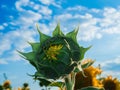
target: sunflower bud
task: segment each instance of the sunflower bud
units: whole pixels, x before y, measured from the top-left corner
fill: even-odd
[[[35,73],[35,77],[44,77],[48,79],[59,79],[61,77],[67,76],[66,75],[71,73],[77,65],[79,61],[81,61],[83,59],[85,52],[91,47],[85,48],[81,47],[77,42],[77,41],[76,37],[78,32],[78,28],[70,32],[65,35],[64,35],[60,29],[60,25],[58,24],[53,32],[53,35],[51,36],[46,35],[41,32],[37,26],[37,28],[40,35],[40,42],[36,43],[30,43],[31,46],[33,51],[28,53],[19,52],[24,56],[25,60],[26,59],[36,68],[37,72]]]

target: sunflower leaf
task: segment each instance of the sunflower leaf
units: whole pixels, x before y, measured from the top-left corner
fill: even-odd
[[[63,32],[60,30],[60,24],[58,23],[54,31],[53,32],[53,37],[56,36],[60,35],[58,36],[64,36]]]

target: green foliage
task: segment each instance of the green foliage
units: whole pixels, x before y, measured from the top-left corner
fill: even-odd
[[[0,90],[3,90],[3,86],[1,84],[0,86]]]

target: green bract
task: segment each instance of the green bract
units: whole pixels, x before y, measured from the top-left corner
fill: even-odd
[[[35,73],[35,77],[39,77],[37,78],[43,77],[49,79],[60,79],[58,78],[63,77],[71,73],[80,61],[81,60],[83,59],[85,52],[90,48],[84,48],[78,45],[76,37],[78,32],[78,28],[70,32],[65,35],[64,35],[60,29],[60,25],[58,24],[53,32],[53,33],[52,37],[44,34],[40,31],[38,27],[37,28],[40,35],[40,42],[38,43],[30,43],[31,46],[33,51],[28,53],[19,52],[24,56],[25,60],[26,59],[36,68],[37,72]]]

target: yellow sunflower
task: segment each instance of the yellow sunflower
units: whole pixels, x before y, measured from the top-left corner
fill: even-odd
[[[10,90],[11,88],[11,82],[8,80],[6,80],[3,84],[3,88],[7,90]]]
[[[87,68],[83,69],[85,75],[84,76],[82,72],[77,73],[75,79],[75,85],[74,90],[80,89],[84,87],[93,86],[102,88],[102,83],[98,80],[97,80],[96,76],[100,74],[101,74],[102,71],[98,68],[92,67],[94,66],[90,66]]]
[[[21,90],[21,88],[19,86],[17,90]]]
[[[24,83],[22,89],[20,90],[30,90],[29,85],[28,83]]]
[[[109,76],[102,81],[103,85],[103,86],[105,89],[106,90],[120,90],[120,83],[118,79],[116,78],[112,78],[112,76]]]

